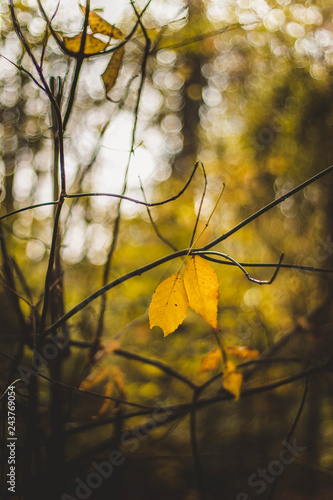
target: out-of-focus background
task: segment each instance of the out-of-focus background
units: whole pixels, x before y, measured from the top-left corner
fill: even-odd
[[[140,27],[125,45],[125,56],[117,81],[106,100],[101,76],[111,55],[90,58],[83,63],[73,110],[64,137],[67,192],[122,193],[127,169],[126,195],[153,203],[176,195],[191,175],[196,160],[203,163],[207,177],[207,189],[199,219],[199,230],[205,227],[225,183],[223,195],[197,246],[205,245],[268,203],[333,163],[333,78],[333,7],[330,1],[252,0],[152,0],[141,18],[151,42],[139,109],[135,114],[146,40]],[[304,378],[282,387],[239,400],[207,405],[197,415],[199,453],[207,499],[265,498],[278,477],[275,499],[330,499],[333,489],[333,427],[332,374],[323,371],[310,377],[308,394],[294,436],[303,450],[271,481],[265,480],[263,492],[248,479],[277,460],[296,417],[304,390]],[[255,388],[297,373],[332,357],[332,274],[298,269],[281,269],[272,285],[262,286],[250,282],[236,267],[212,264],[220,280],[219,323],[224,346],[244,346],[263,352],[281,342],[273,356],[295,360],[263,364],[244,384],[244,389]],[[108,270],[118,199],[95,196],[66,201],[61,215],[62,241],[60,250],[66,311],[107,282],[174,251],[188,247],[199,209],[204,180],[199,168],[189,188],[174,202],[151,209],[151,215],[167,244],[158,237],[144,206],[123,201],[116,248]],[[22,68],[39,78],[13,29],[8,3],[2,0],[0,10],[0,152],[1,215],[53,199],[53,154],[50,106],[47,97]],[[276,263],[283,251],[284,263],[330,270],[333,266],[333,230],[332,178],[330,174],[283,202],[214,248],[244,263]],[[103,342],[117,338],[120,348],[166,363],[200,385],[219,371],[199,373],[202,358],[217,346],[214,334],[201,317],[191,311],[180,328],[165,339],[160,328],[149,329],[147,311],[154,289],[165,278],[178,270],[181,262],[173,260],[121,285],[106,295]],[[150,498],[195,500],[199,497],[187,417],[157,428],[152,434],[120,448],[126,459],[118,472],[92,493],[92,498]],[[86,478],[93,460],[105,457],[103,446],[114,432],[112,424],[72,433],[71,428],[116,415],[119,407],[79,394],[73,402],[66,391],[61,396],[60,418],[67,433],[59,463],[53,466],[48,449],[52,434],[53,393],[48,382],[41,379],[39,415],[41,429],[40,454],[54,471],[48,475],[56,482],[58,464],[63,464],[61,486],[74,495],[76,477]],[[52,205],[21,212],[2,221],[2,281],[6,281],[5,256],[8,251],[19,295],[38,308],[43,293],[54,219]],[[135,363],[111,353],[91,368],[91,390],[154,407],[192,402],[188,388],[151,365]],[[50,36],[43,50],[45,23],[34,0],[14,1],[16,16],[35,57],[40,58],[44,50],[43,75],[65,80],[63,103],[68,98],[74,65]],[[6,285],[0,292],[0,351],[24,363],[31,359],[32,347],[22,336],[31,323],[31,306],[19,298],[21,317]],[[57,378],[73,388],[79,384],[86,357],[81,343],[93,341],[101,311],[98,299],[70,319],[70,336],[74,342]],[[137,20],[132,5],[126,0],[91,2],[91,8],[128,36]],[[75,36],[82,28],[84,17],[76,0],[61,1],[51,25],[63,36]],[[26,391],[18,396],[18,425],[22,446],[25,432]],[[12,361],[2,357],[0,380],[4,390],[14,368]],[[249,273],[259,279],[270,279],[274,268],[248,267]],[[57,1],[41,1],[49,17],[55,12]],[[218,378],[204,396],[215,395],[222,383]],[[140,416],[131,419],[131,426],[146,421]],[[135,5],[139,13],[147,4],[139,0]],[[135,125],[134,155],[129,154]]]

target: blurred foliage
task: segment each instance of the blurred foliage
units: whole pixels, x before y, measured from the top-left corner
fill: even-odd
[[[196,247],[205,245],[266,204],[333,163],[332,136],[333,7],[329,1],[207,0],[152,0],[141,19],[151,43],[142,90],[140,85],[146,33],[139,27],[125,45],[125,55],[118,77],[106,100],[102,76],[110,59],[109,53],[83,61],[73,109],[64,135],[67,193],[124,193],[133,198],[155,202],[177,195],[189,177],[197,160],[204,164],[208,184],[198,223],[198,233],[205,227],[225,182],[223,196]],[[234,266],[212,264],[220,282],[219,316],[220,338],[224,346],[243,346],[263,352],[296,331],[275,355],[300,358],[307,367],[314,361],[332,357],[331,322],[331,274],[281,268],[274,283],[263,287],[251,282]],[[0,3],[0,199],[2,216],[31,205],[52,201],[54,189],[52,124],[49,99],[28,74],[39,80],[36,70],[15,33],[8,4]],[[157,235],[144,206],[123,201],[115,250],[108,270],[108,256],[113,243],[119,200],[100,196],[65,199],[60,222],[62,238],[60,251],[65,312],[106,283],[172,252]],[[198,414],[198,439],[209,498],[234,498],[242,491],[250,491],[252,498],[258,498],[246,483],[249,475],[278,456],[298,409],[304,384],[299,382],[234,402],[205,406]],[[147,310],[156,286],[179,269],[181,262],[172,260],[107,292],[102,344],[116,338],[121,349],[162,361],[200,385],[221,371],[221,366],[208,373],[199,371],[203,358],[217,347],[213,331],[193,310],[176,332],[164,339],[160,328],[149,330]],[[33,343],[32,327],[41,310],[54,221],[54,207],[46,206],[20,212],[1,221],[2,254],[0,320],[1,351],[20,362],[31,363]],[[332,175],[297,193],[214,248],[244,263],[276,263],[284,251],[284,263],[333,269],[333,228]],[[191,403],[192,395],[187,386],[153,366],[109,352],[94,364],[88,344],[95,340],[101,311],[99,298],[77,313],[68,323],[72,344],[57,366],[57,360],[43,372],[71,387],[78,387],[87,374],[97,375],[91,391],[149,406]],[[123,444],[126,462],[114,479],[115,498],[198,498],[186,418],[155,429],[152,440],[140,439],[138,449],[131,452],[129,443]],[[297,430],[297,442],[307,447],[301,459],[287,469],[279,486],[282,498],[328,498],[332,491],[332,375],[323,373],[312,377],[307,403]],[[48,456],[46,480],[55,481],[51,453],[58,434],[56,419],[66,431],[80,425],[123,414],[125,406],[113,401],[105,407],[102,399],[62,390],[40,377],[38,411],[42,456]],[[43,55],[43,73],[47,81],[60,77],[63,83],[63,113],[71,90],[75,61],[63,52],[50,34],[45,38],[46,24],[34,0],[14,1],[16,17],[36,59]],[[189,247],[205,183],[200,168],[184,194],[172,202],[149,209],[162,237],[179,250]],[[74,478],[91,472],[91,461],[105,456],[96,448],[120,433],[128,424],[118,422],[65,437],[62,460],[68,467],[59,486],[73,492]],[[63,36],[73,37],[82,30],[83,16],[76,0],[61,2],[51,26]],[[298,372],[301,367],[296,363],[264,365],[244,383],[244,390],[264,385]],[[127,37],[138,20],[129,2],[115,20],[107,8],[104,17]],[[23,446],[27,402],[26,393],[18,398],[18,426]],[[1,380],[4,389],[16,372],[16,364],[3,357]],[[246,267],[253,277],[269,280],[274,268]],[[220,393],[222,376],[206,388],[205,397]],[[110,480],[92,498],[109,498]],[[56,1],[41,1],[50,18],[55,11]],[[34,307],[11,294],[10,274],[18,294]],[[145,422],[145,416],[132,418],[129,427]],[[140,0],[134,4],[139,12],[147,5]],[[229,359],[236,364],[243,362],[230,354]],[[56,320],[48,314],[46,327]],[[92,1],[91,9],[103,4]],[[142,92],[138,113],[138,93]]]

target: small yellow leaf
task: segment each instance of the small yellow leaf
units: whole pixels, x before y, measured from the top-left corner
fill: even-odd
[[[203,359],[199,370],[199,374],[205,371],[211,371],[215,369],[218,366],[222,359],[222,354],[220,349],[215,349],[207,354]]]
[[[219,283],[215,272],[211,266],[202,258],[198,256],[194,256],[188,263],[185,269],[184,278],[185,287],[188,297],[190,307],[204,318],[208,324],[212,326],[216,330],[218,329],[217,312],[219,293]]]
[[[90,34],[86,34],[85,46],[84,50],[84,54],[88,55],[90,54],[99,53],[103,51],[107,46],[109,44],[104,42]],[[73,37],[63,37],[63,41],[67,49],[75,53],[79,53],[81,45],[82,33]]]
[[[107,411],[111,405],[111,400],[109,399],[105,399],[103,403],[98,412],[97,417],[100,417],[104,415]],[[104,391],[104,396],[110,397],[112,396],[113,388],[113,383],[114,382],[110,381],[106,384]]]
[[[117,28],[109,23],[100,16],[94,11],[89,10],[89,14],[88,23],[90,28],[93,33],[103,34],[115,39],[123,39],[122,32]],[[85,7],[80,5],[80,8],[85,16],[86,11]]]
[[[228,361],[223,371],[223,378],[222,382],[224,388],[233,394],[238,401],[240,395],[243,378],[242,374],[237,371],[235,365],[230,361]]]
[[[120,342],[116,340],[112,339],[112,340],[106,342],[102,348],[95,354],[94,359],[94,363],[98,362],[107,355],[108,355],[116,350],[120,348]]]
[[[116,366],[115,365],[112,369],[112,377],[115,383],[115,384],[119,391],[123,398],[125,395],[125,379],[124,374],[120,368]]]
[[[106,94],[112,89],[116,82],[121,66],[125,50],[125,46],[121,46],[116,50],[114,51],[106,69],[102,75],[102,79],[104,84]]]
[[[177,272],[165,280],[156,288],[149,309],[149,316],[150,328],[157,326],[161,327],[165,336],[175,331],[176,328],[182,323],[186,316],[188,308],[188,300],[182,278],[179,272]]]
[[[93,386],[110,377],[110,370],[108,366],[103,366],[92,373],[84,380],[81,382],[80,386],[80,390],[87,390],[91,388]]]
[[[258,359],[260,356],[260,352],[257,350],[251,349],[250,347],[246,346],[227,346],[226,349],[227,353],[240,359],[247,359],[251,360]]]

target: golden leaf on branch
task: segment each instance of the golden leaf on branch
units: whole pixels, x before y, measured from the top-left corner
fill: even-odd
[[[199,370],[199,374],[205,371],[211,371],[215,369],[218,366],[222,359],[222,354],[220,349],[215,349],[207,354],[202,360],[201,365]]]
[[[123,39],[122,32],[117,28],[105,20],[94,11],[90,10],[88,20],[88,24],[92,32],[95,33],[103,34],[115,39]],[[86,8],[80,4],[80,8],[85,16]]]
[[[85,42],[84,53],[86,55],[98,53],[102,52],[107,46],[109,44],[104,42],[90,34],[86,34],[86,38]],[[63,37],[63,41],[66,49],[74,53],[79,54],[81,46],[82,34],[79,34],[73,37]]]
[[[193,256],[185,268],[184,279],[185,287],[188,297],[190,307],[205,319],[208,324],[216,330],[218,329],[217,313],[219,293],[219,284],[217,276],[211,265],[202,258],[198,256]]]
[[[251,360],[258,359],[260,356],[260,352],[247,346],[228,346],[227,345],[226,350],[227,353],[240,359],[246,359]]]
[[[175,330],[184,320],[186,316],[188,308],[188,300],[183,281],[179,271],[165,280],[156,288],[149,309],[149,319],[150,327],[159,326],[163,331],[165,336],[175,331]]]
[[[238,400],[240,396],[241,388],[243,380],[242,374],[238,372],[235,366],[231,361],[227,361],[223,371],[223,378],[222,382],[224,388],[235,396],[236,400]]]
[[[115,84],[121,67],[124,54],[125,50],[125,46],[122,46],[114,51],[106,69],[102,75],[102,79],[104,84],[106,94],[112,89]]]

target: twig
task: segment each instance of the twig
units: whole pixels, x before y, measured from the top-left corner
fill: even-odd
[[[287,437],[284,443],[284,448],[287,452],[288,451],[286,448],[286,444],[290,444],[291,439],[298,424],[298,423],[303,411],[308,391],[309,381],[309,377],[307,376],[306,375],[305,384],[303,395],[299,408],[293,423],[290,429]],[[281,478],[281,475],[276,477],[274,483],[273,483],[267,500],[273,500],[274,495],[276,490],[279,483],[279,479]],[[281,458],[278,462],[282,465]]]
[[[295,194],[314,182],[327,175],[333,171],[333,164],[331,166],[323,170],[314,176],[304,182],[300,184],[296,187],[280,197],[276,199],[247,218],[222,235],[215,239],[213,241],[198,250],[208,250],[229,237],[244,227],[248,224],[273,208]]]
[[[40,203],[35,205],[31,205],[26,207],[21,208],[6,214],[2,216],[0,216],[0,221],[6,218],[31,209],[47,206],[51,205],[55,205],[59,202],[55,201],[50,201],[52,202],[48,202]]]
[[[199,395],[198,391],[194,391],[193,398],[192,402],[193,404],[190,414],[190,439],[192,451],[192,454],[194,462],[196,479],[201,500],[205,500],[204,475],[203,467],[201,462],[199,453],[197,440],[196,419],[196,412],[195,403]]]
[[[90,4],[90,0],[86,0],[86,7],[84,20],[83,25],[82,34],[79,52],[75,56],[75,67],[74,74],[70,90],[70,94],[68,100],[67,106],[63,122],[63,128],[65,132],[67,125],[73,106],[78,82],[80,73],[85,56],[85,46],[88,24],[89,20]]]
[[[140,187],[144,200],[146,204],[146,208],[150,222],[158,238],[170,248],[174,251],[178,250],[173,244],[162,235],[157,226],[152,216],[151,211],[148,205],[147,200],[144,189],[142,183],[141,179],[139,176]]]
[[[207,185],[207,179],[206,172],[204,166],[202,162],[200,162],[201,167],[203,172],[204,180],[204,185],[203,189],[196,219],[191,238],[189,248],[192,248],[194,244],[194,240],[201,212],[203,203],[205,197]]]
[[[162,201],[158,202],[148,203],[144,201],[129,197],[123,194],[103,193],[88,193],[66,194],[65,197],[68,198],[78,198],[85,197],[104,196],[108,197],[117,198],[121,200],[124,200],[148,207],[155,207],[164,205],[176,200],[184,193],[189,186],[199,165],[198,161],[194,166],[189,178],[182,189],[175,195]]]
[[[158,360],[153,360],[144,356],[137,354],[121,349],[116,349],[112,352],[115,354],[129,359],[135,360],[154,366],[170,376],[179,380],[183,382],[194,390],[198,388],[192,381],[185,376],[181,374],[174,369],[168,365]]]
[[[211,258],[210,259],[209,255],[216,255],[225,259],[229,260],[243,272],[248,280],[260,285],[269,284],[273,283],[281,266],[281,264],[284,256],[283,252],[280,257],[280,258],[273,275],[269,280],[260,280],[252,277],[237,260],[230,256],[224,253],[215,251],[197,251],[195,250],[191,252],[194,255],[199,255],[205,258],[214,262],[221,263],[221,259]]]
[[[132,156],[134,152],[135,141],[138,119],[139,108],[141,101],[142,92],[146,75],[146,68],[150,47],[150,40],[148,36],[141,20],[141,15],[139,15],[133,3],[131,2],[134,11],[137,16],[138,22],[144,34],[146,41],[145,49],[141,66],[141,78],[137,95],[136,104],[134,112],[134,121],[132,131],[131,147],[124,176],[124,181],[121,195],[124,196],[126,192],[127,188],[128,175]],[[113,239],[109,251],[103,274],[103,285],[106,285],[109,277],[112,260],[117,244],[120,226],[122,199],[120,198],[118,203],[117,212],[113,227]],[[103,333],[105,312],[106,308],[106,296],[102,294],[97,328],[95,336],[94,346],[91,348],[88,363],[91,361],[95,353],[98,349],[101,337]],[[147,8],[151,0],[149,0],[145,8]]]

